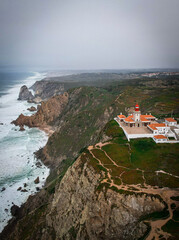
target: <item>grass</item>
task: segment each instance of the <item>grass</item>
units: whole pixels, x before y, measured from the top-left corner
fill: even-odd
[[[179,226],[179,222],[176,222],[172,220],[169,220],[162,228],[163,231],[166,232],[167,232],[172,235],[172,238],[170,239],[174,240],[172,239],[176,240],[175,239],[177,240],[178,238],[178,232]]]
[[[97,149],[93,149],[92,152],[96,158],[100,159],[103,163],[104,164],[111,164],[112,163],[109,159],[105,154],[103,151]]]
[[[172,196],[171,199],[175,201],[179,201],[179,196]]]
[[[122,179],[125,184],[143,184],[142,172],[137,170],[128,170],[122,175]]]
[[[108,122],[102,132],[101,135],[104,133],[106,135],[110,138],[112,142],[116,143],[121,144],[127,143],[128,141],[125,136],[123,131],[122,128],[120,128],[118,124],[115,120],[112,120]],[[99,140],[100,142],[100,139]]]
[[[115,163],[116,161],[116,164],[121,165],[125,167],[132,167],[130,162],[129,149],[127,145],[111,144],[109,144],[102,147],[102,149],[112,158]]]
[[[131,144],[131,161],[133,166],[136,167],[140,168],[147,171],[149,170],[152,171],[162,170],[170,173],[175,175],[179,175],[179,144],[155,144],[152,139],[136,139],[131,141],[130,146]]]
[[[46,211],[47,205],[42,205],[44,206],[41,206],[33,212],[30,213],[25,216],[25,218],[23,218],[23,225],[21,222],[19,225],[19,231],[18,233],[21,239],[24,240],[29,238],[27,237],[31,236],[33,239],[33,236],[35,228],[38,228],[38,230],[43,228],[43,226],[45,226],[44,218],[43,217]]]
[[[160,173],[160,171],[157,175],[155,171],[162,170],[174,174],[178,174],[178,165],[177,161],[178,157],[178,148],[175,144],[159,146],[150,139],[136,139],[129,142],[130,146],[125,144],[116,144],[116,143],[104,145],[102,149],[93,149],[92,152],[95,156],[100,161],[103,166],[100,165],[99,161],[93,158],[89,151],[88,153],[89,163],[99,174],[101,170],[106,173],[109,171],[112,179],[116,185],[121,185],[121,181],[119,178],[120,174],[123,173],[121,177],[124,184],[139,184],[143,185],[144,181],[141,170],[144,170],[144,176],[147,185],[162,187],[179,188],[179,179],[164,173]],[[118,166],[115,165],[110,159],[111,158]],[[177,169],[173,168],[173,164],[176,164],[176,168]],[[130,148],[131,150],[131,156],[130,153]],[[107,155],[103,152],[105,151]],[[110,182],[110,179],[107,180]],[[107,174],[105,174],[107,178]]]
[[[175,221],[179,221],[179,208],[176,208],[173,212],[173,220]]]

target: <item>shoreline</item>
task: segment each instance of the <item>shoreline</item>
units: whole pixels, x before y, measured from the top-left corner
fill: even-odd
[[[15,205],[20,207],[27,202],[30,196],[33,196],[43,189],[46,184],[46,180],[50,173],[50,169],[42,160],[42,166],[38,165],[38,160],[34,154],[41,146],[43,147],[45,146],[49,136],[52,132],[50,129],[49,132],[45,137],[44,131],[40,133],[40,127],[39,131],[27,129],[25,131],[27,132],[20,131],[15,127],[10,122],[22,113],[29,114],[30,112],[26,110],[30,104],[26,101],[17,101],[18,93],[20,88],[23,84],[31,86],[35,82],[44,78],[44,75],[36,73],[32,76],[28,77],[19,83],[14,82],[14,85],[8,89],[6,94],[1,96],[1,102],[2,106],[1,111],[1,122],[2,122],[1,126],[2,136],[1,134],[2,141],[1,150],[3,151],[3,155],[1,155],[2,167],[2,171],[1,178],[2,182],[0,196],[1,194],[1,200],[0,209],[1,213],[0,224],[0,231],[1,233],[13,218],[11,211],[11,207]],[[37,185],[34,181],[38,177],[41,179]],[[6,145],[6,138],[10,140],[8,147]],[[17,171],[16,166],[12,166],[17,161]],[[6,181],[6,175],[8,175],[8,181]],[[5,104],[8,102],[8,105]]]
[[[54,128],[48,125],[45,126],[39,127],[37,128],[42,131],[44,131],[47,135],[49,140],[49,137],[56,131],[53,129]],[[47,139],[47,141],[48,141],[48,140]]]

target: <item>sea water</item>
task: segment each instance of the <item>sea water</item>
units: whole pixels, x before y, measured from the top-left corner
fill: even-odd
[[[10,209],[13,204],[20,206],[27,200],[28,196],[36,193],[45,183],[46,178],[49,174],[49,170],[42,162],[40,167],[36,165],[37,161],[33,153],[46,144],[48,137],[44,132],[36,128],[31,128],[25,127],[25,131],[19,131],[19,126],[14,126],[11,122],[17,118],[22,113],[25,115],[29,115],[33,114],[26,109],[32,106],[36,106],[35,104],[29,103],[26,101],[19,101],[17,100],[20,88],[23,85],[31,86],[35,81],[40,80],[45,77],[45,74],[37,73],[17,73],[11,72],[5,73],[0,72],[0,233],[11,217]],[[34,181],[38,176],[40,180],[39,184],[35,184]],[[25,188],[28,192],[22,192]],[[21,190],[16,190],[21,187]],[[23,187],[25,183],[27,186]]]

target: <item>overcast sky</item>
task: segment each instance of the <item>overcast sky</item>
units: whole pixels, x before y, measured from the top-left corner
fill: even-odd
[[[14,65],[34,67],[46,67],[64,69],[111,69],[138,68],[179,67],[179,0],[0,0],[0,65]]]

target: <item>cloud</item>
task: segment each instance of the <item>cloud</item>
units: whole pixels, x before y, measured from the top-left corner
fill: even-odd
[[[171,67],[179,67],[179,16],[177,11],[179,4],[179,0],[152,0],[148,1],[138,0],[133,1],[127,0],[43,0],[33,0],[29,1],[19,0],[7,1],[0,0],[0,64],[13,64],[27,66],[32,66],[57,67],[63,69],[123,68]]]

